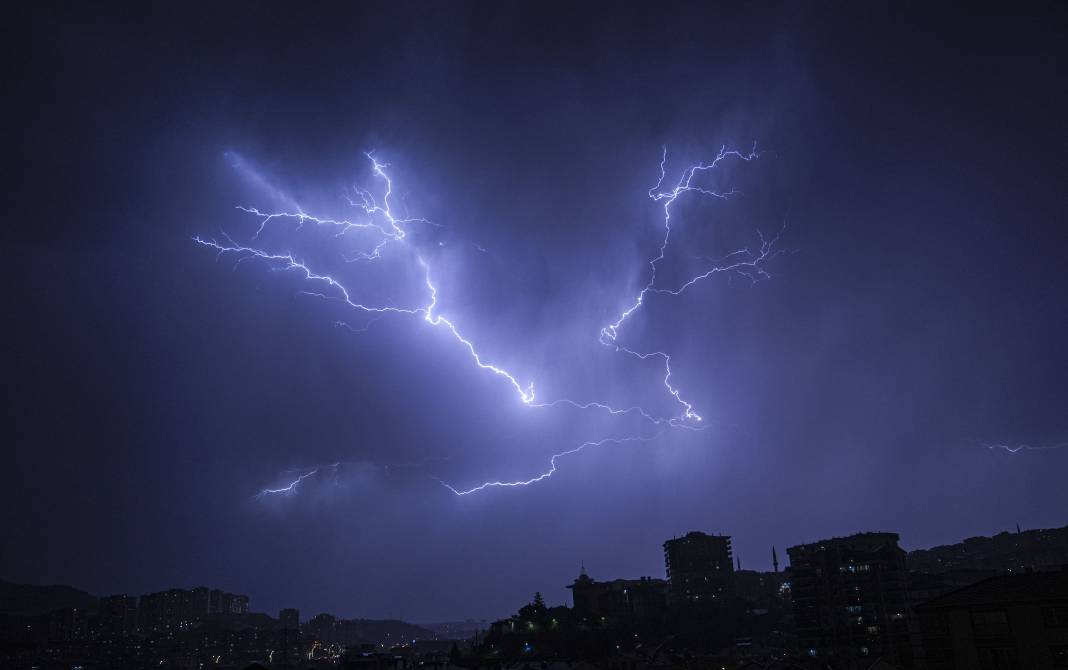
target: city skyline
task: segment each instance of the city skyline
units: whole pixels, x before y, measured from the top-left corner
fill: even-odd
[[[1037,568],[1054,569],[1059,565],[1055,559],[1063,554],[1068,557],[1068,548],[1056,549],[1052,555],[1043,557],[1033,554],[1034,547],[1017,545],[1019,537],[1033,538],[1059,534],[1066,536],[1062,544],[1068,547],[1068,527],[1026,529],[1017,527],[990,535],[971,536],[926,547],[902,548],[907,552],[910,569],[932,574],[961,569],[988,573],[996,563],[999,571],[1011,573]],[[639,575],[599,574],[594,570],[592,577],[585,562],[581,560],[574,580],[558,589],[565,599],[547,599],[547,605],[582,608],[574,602],[575,585],[585,583],[642,582],[648,578],[666,584],[672,580],[668,567],[668,546],[692,537],[709,539],[725,548],[710,552],[725,551],[718,560],[727,562],[716,566],[715,571],[725,570],[734,574],[744,571],[765,574],[789,574],[791,566],[789,551],[824,542],[834,542],[860,536],[891,535],[900,540],[900,533],[870,530],[819,539],[810,538],[795,547],[773,545],[767,551],[767,565],[741,564],[739,555],[732,551],[734,535],[692,530],[684,534],[665,539],[662,544],[661,569]],[[373,612],[356,612],[349,610],[322,612],[304,607],[302,603],[290,603],[278,608],[260,606],[246,594],[229,593],[226,589],[199,585],[172,586],[146,593],[120,592],[90,595],[102,602],[116,598],[137,600],[173,597],[177,592],[187,597],[186,607],[195,609],[199,594],[205,612],[262,613],[282,612],[295,610],[302,613],[302,622],[321,614],[361,620],[384,621],[394,619],[376,616]],[[438,620],[397,619],[416,625],[435,625],[445,622],[486,622],[501,618],[513,608],[484,617],[465,616],[461,613]],[[955,563],[941,564],[946,556],[983,542],[986,551],[973,551],[971,557],[966,553]],[[1028,556],[1042,558],[1043,564],[1026,565]],[[668,599],[691,600],[665,591],[662,596]],[[532,593],[553,594],[553,590],[535,589]],[[1007,540],[1000,549],[990,549],[1003,540]],[[707,560],[707,554],[698,556],[698,563]],[[44,586],[78,586],[64,583]],[[1012,551],[1018,552],[1022,558],[1012,557]]]
[[[38,587],[0,582],[0,661],[20,667],[98,665],[105,667],[301,667],[318,670],[385,665],[400,670],[416,667],[500,667],[501,663],[541,661],[569,665],[612,660],[651,666],[693,667],[694,662],[745,669],[948,670],[995,665],[1058,669],[1068,656],[1068,530],[1068,526],[968,538],[959,543],[906,552],[896,532],[863,532],[843,537],[817,539],[784,548],[790,564],[781,569],[773,547],[773,573],[735,568],[731,536],[694,531],[663,541],[665,577],[591,579],[584,566],[571,584],[572,604],[554,605],[537,590],[527,603],[501,618],[416,624],[400,620],[350,619],[327,612],[311,614],[290,606],[274,614],[253,611],[249,597],[204,586],[131,596],[119,594],[96,598],[67,586]]]

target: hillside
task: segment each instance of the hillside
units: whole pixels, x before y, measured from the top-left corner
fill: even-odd
[[[0,613],[7,614],[29,616],[44,614],[54,610],[66,608],[77,608],[96,611],[97,597],[68,585],[51,585],[45,586],[14,583],[0,580]]]

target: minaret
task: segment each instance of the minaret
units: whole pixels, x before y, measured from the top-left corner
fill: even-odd
[[[777,574],[779,571],[779,565],[776,550],[774,546],[772,548],[773,563],[774,571]]]
[[[741,571],[740,556],[736,556],[736,571]]]

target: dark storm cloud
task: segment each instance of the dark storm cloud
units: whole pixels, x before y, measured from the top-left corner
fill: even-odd
[[[0,571],[6,579],[72,583],[99,593],[207,583],[252,594],[254,607],[424,619],[503,615],[539,589],[558,602],[583,559],[595,578],[662,573],[661,541],[695,528],[731,533],[746,568],[768,565],[769,547],[866,529],[898,529],[909,547],[1010,527],[1063,523],[1065,450],[989,450],[982,443],[1058,444],[1064,441],[1065,305],[1063,151],[1063,7],[1034,8],[1031,17],[833,6],[744,9],[703,6],[637,10],[519,5],[365,6],[344,11],[235,5],[188,15],[53,9],[15,17],[6,55],[17,71],[11,127],[20,169],[8,191],[9,264],[8,472],[0,499],[14,550],[1,552]],[[663,403],[656,366],[630,365],[596,343],[597,330],[633,297],[660,232],[656,205],[647,198],[664,144],[675,170],[728,144],[747,148],[754,140],[772,153],[724,174],[746,194],[730,202],[688,206],[669,265],[676,272],[788,223],[771,282],[713,281],[674,300],[654,300],[626,337],[673,353],[676,382],[713,425],[708,431],[583,451],[539,486],[455,499],[432,476],[469,484],[542,472],[552,452],[629,427],[571,412],[524,409],[442,333],[411,318],[382,319],[360,334],[332,326],[340,310],[299,294],[295,278],[214,259],[191,236],[252,233],[256,223],[233,206],[293,201],[332,214],[344,189],[368,177],[362,151],[374,148],[385,158],[411,212],[445,226],[420,233],[438,251],[443,300],[484,350],[550,397],[568,394]],[[292,498],[256,501],[257,490],[286,483],[286,470],[347,462]]]

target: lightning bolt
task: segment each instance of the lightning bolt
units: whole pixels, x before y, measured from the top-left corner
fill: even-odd
[[[1068,442],[1043,445],[1035,445],[1023,444],[1011,445],[999,443],[985,443],[982,445],[991,450],[1003,450],[1015,454],[1024,451],[1046,451],[1062,449],[1068,447]]]
[[[445,461],[449,460],[450,456],[425,457],[414,462],[395,462],[383,463],[368,461],[357,462],[351,461],[340,461],[308,467],[285,470],[281,474],[297,473],[287,483],[276,488],[264,488],[252,497],[256,500],[271,496],[288,496],[296,494],[301,484],[307,479],[318,476],[322,477],[332,475],[334,483],[338,484],[338,478],[344,468],[371,468],[383,471],[399,471],[405,469],[420,469],[431,462]]]
[[[682,398],[680,390],[671,383],[672,372],[670,355],[662,351],[639,352],[619,343],[620,329],[645,303],[650,294],[677,296],[690,287],[718,273],[737,272],[753,281],[770,277],[762,266],[779,252],[774,248],[779,236],[767,241],[761,233],[761,246],[756,252],[746,249],[737,250],[724,257],[725,264],[717,263],[710,269],[693,277],[674,290],[657,287],[657,269],[666,256],[672,234],[672,206],[683,196],[688,193],[725,200],[738,193],[735,189],[721,192],[702,186],[694,180],[704,173],[715,169],[725,160],[736,159],[748,162],[760,156],[755,146],[747,154],[722,146],[713,160],[692,165],[685,169],[673,187],[665,189],[667,156],[667,148],[663,148],[658,182],[647,192],[651,200],[663,203],[664,233],[657,254],[648,261],[649,279],[630,305],[620,313],[616,320],[602,328],[599,335],[600,343],[618,352],[628,354],[641,360],[661,359],[664,367],[663,384],[669,393],[682,408],[681,420],[699,422],[704,419],[693,409],[693,404]]]
[[[507,488],[527,486],[540,482],[551,477],[557,470],[557,460],[564,457],[578,453],[588,448],[602,446],[609,443],[620,444],[632,442],[646,442],[656,440],[658,435],[651,436],[637,436],[618,438],[606,438],[601,440],[585,442],[574,448],[552,455],[550,459],[550,468],[544,472],[525,480],[505,481],[494,481],[486,482],[468,489],[458,489],[439,479],[438,482],[457,496],[465,496],[491,488],[503,487]]]
[[[625,323],[645,305],[650,296],[677,296],[698,283],[720,273],[737,273],[754,282],[770,277],[763,266],[780,251],[775,246],[780,236],[768,239],[761,235],[759,249],[740,248],[713,262],[711,267],[673,288],[657,284],[657,268],[665,260],[672,233],[672,206],[687,193],[725,200],[739,193],[733,188],[722,193],[700,184],[699,177],[729,159],[749,162],[759,156],[755,148],[746,153],[722,147],[713,160],[688,166],[674,185],[667,188],[667,149],[663,151],[657,183],[647,194],[655,202],[662,203],[664,233],[657,254],[648,261],[649,279],[630,305],[613,322],[601,328],[597,339],[601,344],[638,359],[662,361],[664,373],[662,384],[681,409],[677,416],[661,417],[639,406],[617,408],[602,402],[564,399],[536,402],[533,382],[522,383],[515,374],[487,360],[453,321],[438,312],[438,293],[429,263],[407,241],[410,224],[437,225],[425,219],[396,215],[393,203],[393,183],[387,171],[388,164],[379,162],[372,151],[366,153],[373,176],[384,184],[380,198],[367,189],[355,188],[344,199],[363,214],[362,220],[324,218],[305,212],[293,199],[285,198],[293,211],[265,212],[255,207],[240,206],[236,209],[260,219],[249,243],[238,243],[224,231],[219,239],[196,236],[192,241],[215,251],[217,258],[234,257],[234,271],[246,261],[259,261],[274,271],[294,273],[319,289],[298,292],[325,300],[340,301],[350,309],[373,317],[368,323],[390,314],[417,316],[432,327],[444,329],[465,350],[475,366],[505,380],[523,405],[541,408],[567,406],[575,409],[603,411],[613,416],[636,415],[655,426],[699,430],[702,418],[672,382],[671,356],[663,351],[640,351],[620,342],[620,333]],[[340,278],[317,270],[291,252],[272,252],[257,244],[269,224],[290,222],[298,232],[307,224],[329,229],[337,239],[360,233],[372,236],[370,246],[340,256],[346,263],[378,261],[393,245],[408,250],[422,272],[427,300],[422,304],[376,304],[356,297]],[[458,497],[491,488],[527,486],[545,480],[556,472],[557,460],[591,447],[657,439],[656,436],[633,436],[585,442],[574,448],[550,456],[550,469],[526,480],[487,482],[465,490],[437,480]],[[294,494],[303,482],[328,467],[336,472],[341,463],[304,470],[284,487],[262,489],[256,497]],[[343,321],[336,321],[336,325],[362,332]],[[254,181],[263,187],[267,183],[256,174]],[[248,169],[242,160],[238,167]]]
[[[263,488],[254,498],[259,499],[266,496],[277,495],[291,495],[295,493],[298,487],[302,482],[310,477],[317,475],[324,467],[329,467],[335,471],[340,467],[341,463],[336,463],[329,466],[317,466],[299,475],[288,484],[277,488]]]
[[[273,270],[294,271],[308,281],[324,284],[324,292],[302,291],[306,295],[342,301],[349,307],[358,311],[378,315],[390,313],[422,316],[429,325],[444,328],[466,349],[478,368],[489,371],[507,380],[525,405],[534,401],[533,382],[523,386],[514,375],[501,367],[485,362],[471,341],[463,336],[455,324],[447,318],[434,312],[437,305],[438,291],[432,281],[430,267],[422,257],[417,255],[415,259],[423,271],[430,302],[423,306],[371,305],[354,299],[343,283],[335,277],[314,271],[302,260],[296,259],[292,253],[272,253],[258,247],[237,243],[228,234],[222,233],[223,242],[198,236],[193,238],[194,242],[216,250],[218,256],[231,255],[236,256],[235,269],[245,260],[256,259],[268,264]],[[295,220],[298,231],[307,222],[338,229],[334,237],[340,237],[354,229],[376,231],[382,238],[370,251],[360,251],[355,256],[345,257],[349,261],[372,261],[381,258],[384,250],[390,243],[402,243],[407,235],[406,225],[414,222],[429,223],[423,218],[400,218],[394,214],[391,201],[393,184],[385,169],[389,166],[379,162],[370,151],[365,155],[371,163],[373,174],[385,182],[385,191],[380,204],[372,193],[363,189],[356,189],[359,199],[347,197],[349,204],[362,210],[369,220],[361,222],[316,217],[301,211],[295,212],[264,213],[253,207],[236,208],[261,218],[260,225],[252,237],[257,240],[272,220]]]
[[[534,400],[534,391],[533,382],[524,388],[512,374],[502,368],[484,362],[471,341],[462,336],[454,324],[443,316],[433,314],[437,303],[437,290],[431,281],[429,267],[420,256],[417,262],[425,269],[426,284],[431,296],[431,301],[424,310],[424,320],[431,325],[445,327],[462,346],[466,349],[477,366],[481,369],[487,370],[506,379],[517,393],[524,404],[531,404]]]

